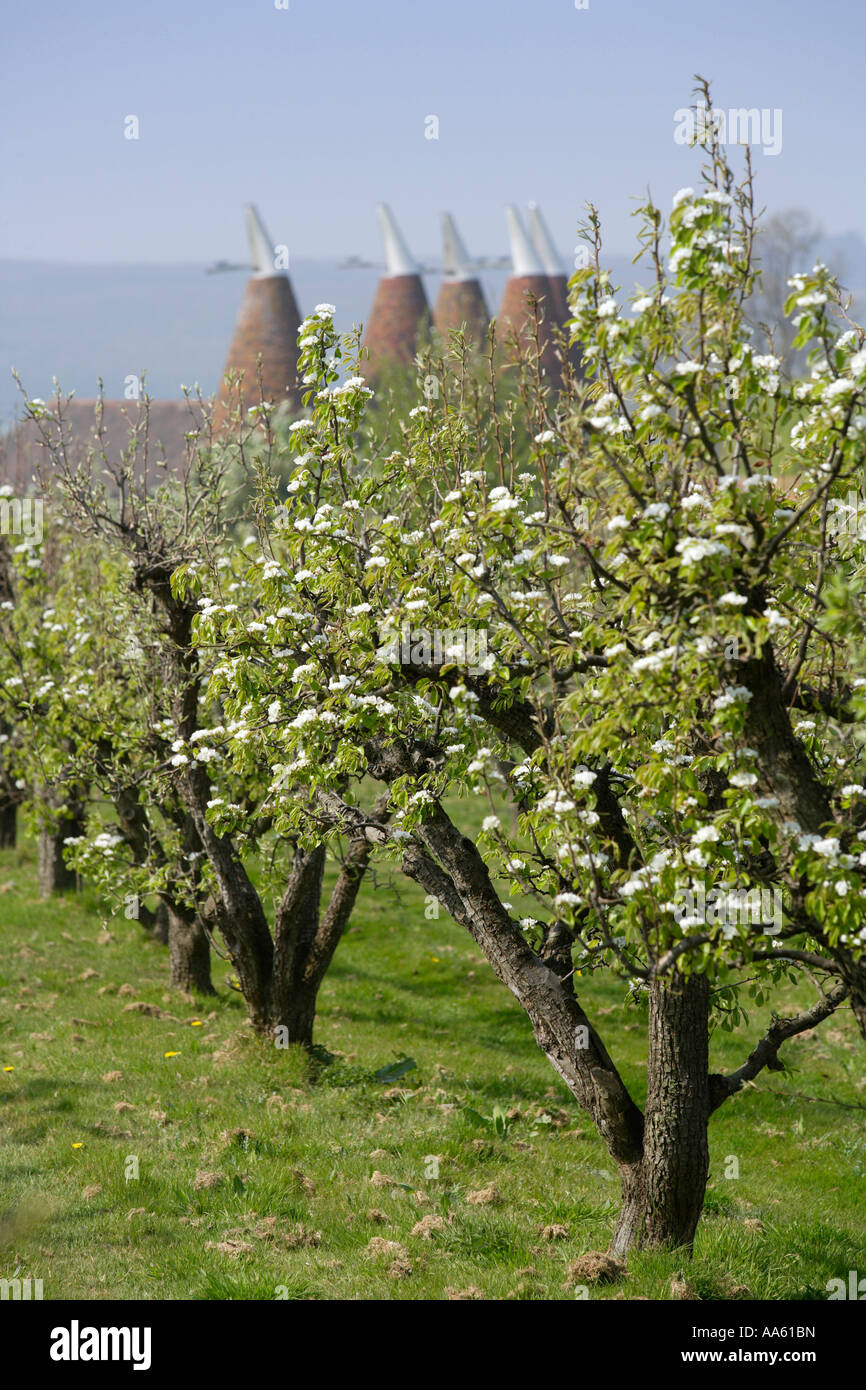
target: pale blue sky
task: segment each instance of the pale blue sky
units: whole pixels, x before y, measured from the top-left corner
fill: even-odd
[[[291,0],[289,10],[277,10],[273,0],[150,0],[141,6],[116,0],[42,0],[7,10],[0,74],[0,172],[5,191],[0,256],[68,261],[197,262],[245,255],[241,204],[256,201],[274,238],[298,255],[379,254],[374,203],[388,200],[418,255],[437,252],[439,210],[452,209],[472,253],[505,251],[502,204],[538,199],[564,253],[587,198],[600,206],[611,251],[629,247],[631,199],[649,185],[660,202],[695,176],[696,156],[673,141],[674,110],[689,103],[695,70],[713,78],[716,106],[782,108],[784,145],[778,157],[756,154],[759,193],[772,211],[800,204],[815,212],[829,233],[866,227],[866,188],[862,174],[864,19],[863,0],[735,0],[687,5],[681,0],[590,0],[586,11],[567,0]],[[140,119],[140,140],[124,140],[123,120],[132,113]],[[439,141],[424,139],[425,116],[439,116]]]

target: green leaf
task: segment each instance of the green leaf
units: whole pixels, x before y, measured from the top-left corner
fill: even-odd
[[[417,1067],[415,1059],[411,1057],[404,1057],[379,1069],[373,1073],[374,1079],[380,1082],[385,1083],[396,1081]]]
[[[472,1107],[464,1106],[461,1111],[461,1115],[471,1123],[483,1128],[490,1127],[493,1122],[490,1118],[483,1115]]]

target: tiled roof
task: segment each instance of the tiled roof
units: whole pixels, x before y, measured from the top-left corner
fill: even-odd
[[[82,462],[89,444],[102,449],[110,460],[118,458],[121,452],[129,448],[137,431],[138,456],[141,466],[146,462],[148,470],[160,468],[162,459],[170,471],[179,472],[190,446],[184,435],[202,427],[203,413],[198,403],[183,401],[149,401],[146,413],[142,402],[119,400],[102,401],[101,432],[97,435],[95,414],[97,400],[75,399],[62,405],[63,433],[70,463]],[[28,419],[0,439],[0,481],[23,493],[32,490],[34,477],[48,463],[38,424]],[[59,434],[56,426],[49,426],[49,437],[58,442]]]

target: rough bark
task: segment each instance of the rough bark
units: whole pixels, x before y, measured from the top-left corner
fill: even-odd
[[[170,982],[172,987],[185,992],[215,994],[211,979],[209,942],[200,919],[194,912],[173,902],[167,902],[166,907],[168,922],[168,940],[170,964]]]
[[[686,978],[675,974],[670,980],[656,981],[650,986],[648,1076],[648,1090],[645,1117],[644,1159],[647,1187],[647,1244],[691,1245],[703,1205],[709,1165],[708,1127],[709,1113],[709,983],[705,975],[694,974]]]
[[[288,884],[277,912],[274,933],[275,944],[271,1001],[273,1025],[286,1027],[289,1040],[311,1049],[318,992],[351,916],[372,848],[366,837],[355,837],[350,843],[325,911],[321,912],[322,880],[326,856],[324,846],[296,851]]]
[[[678,953],[669,951],[664,973],[649,969],[650,1023],[646,1117],[636,1106],[573,992],[573,977],[566,969],[565,943],[556,923],[548,929],[539,954],[534,953],[498,898],[477,847],[454,826],[438,803],[417,829],[415,842],[404,846],[403,869],[471,933],[500,979],[509,987],[528,1015],[540,1047],[598,1129],[621,1172],[622,1204],[611,1248],[620,1255],[638,1244],[691,1247],[703,1204],[708,1170],[708,1121],[713,1110],[764,1067],[774,1067],[782,1041],[827,1016],[847,996],[866,1037],[866,963],[852,961],[850,953],[821,941],[841,982],[811,1010],[792,1020],[777,1020],[740,1070],[729,1077],[709,1075],[709,985],[705,977],[682,975],[675,967]],[[780,799],[787,813],[806,827],[819,830],[831,817],[826,794],[791,726],[770,652],[766,651],[746,672],[753,697],[748,707],[762,780]],[[373,739],[365,747],[369,775],[388,784],[402,777],[418,778],[436,769],[441,758],[437,745],[419,741],[409,744]],[[597,772],[598,810],[621,864],[628,864],[636,850],[622,818],[606,766]],[[387,839],[387,833],[331,792],[318,791],[317,800],[326,813],[374,841]],[[486,713],[489,722],[529,751],[539,738],[527,707]],[[817,923],[812,933],[822,940]]]
[[[527,1012],[540,1047],[598,1128],[621,1172],[623,1201],[611,1249],[620,1254],[636,1245],[691,1246],[703,1203],[708,1170],[709,1071],[708,1062],[709,987],[705,976],[673,977],[650,986],[648,1094],[645,1118],[632,1100],[611,1059],[579,1003],[557,972],[533,952],[497,898],[478,852],[438,809],[418,830],[431,858],[407,851],[403,866],[431,892],[441,892],[454,915],[466,925],[494,968]],[[432,859],[438,860],[451,884],[446,889]]]
[[[566,981],[560,932],[548,931],[540,956],[531,947],[499,899],[477,847],[454,826],[440,805],[435,805],[416,831],[418,842],[404,848],[403,870],[437,899],[473,936],[497,974],[519,1001],[532,1023],[536,1040],[583,1109],[590,1115],[618,1166],[622,1183],[622,1204],[611,1247],[619,1255],[639,1245],[691,1247],[702,1208],[708,1171],[708,1124],[711,1106],[708,1055],[709,984],[704,976],[683,977],[677,972],[650,984],[648,1087],[646,1117],[639,1110],[573,991],[573,976]],[[425,751],[376,747],[371,771],[386,779],[404,774],[413,756],[424,759]],[[352,808],[343,808],[349,823],[375,837],[375,831]],[[333,798],[322,792],[319,799],[334,812]]]
[[[610,1249],[617,1257],[642,1246],[691,1248],[703,1206],[709,1165],[708,1126],[711,1112],[761,1070],[778,1064],[777,1052],[784,1041],[829,1016],[847,997],[847,985],[839,983],[812,1008],[792,1019],[777,1019],[741,1068],[729,1076],[709,1075],[709,983],[705,975],[683,975],[675,969],[650,981],[646,1110],[643,1115],[629,1094],[600,1039],[563,976],[564,959],[559,931],[549,929],[539,955],[533,951],[500,902],[476,847],[450,821],[439,805],[416,831],[421,842],[404,847],[403,869],[473,935],[500,979],[509,987],[530,1018],[539,1045],[598,1129],[620,1171],[622,1199]],[[354,808],[346,808],[347,824],[360,824]]]
[[[759,656],[743,663],[742,683],[752,692],[745,713],[744,737],[752,740],[757,753],[756,767],[760,776],[780,802],[780,814],[798,821],[804,831],[816,833],[833,817],[826,789],[819,780],[801,740],[794,734],[788,710],[781,699],[781,682],[771,648],[768,643]]]
[[[202,762],[192,762],[179,782],[184,809],[184,846],[205,853],[217,882],[217,894],[211,913],[226,944],[253,1027],[264,1033],[271,1027],[270,994],[274,948],[260,898],[245,869],[243,861],[229,837],[216,834],[207,819],[206,809],[210,794],[210,780]],[[144,554],[135,568],[134,587],[153,595],[164,620],[166,648],[172,668],[178,736],[187,741],[197,729],[201,680],[197,650],[192,638],[192,621],[197,610],[194,602],[180,599],[172,592],[171,577],[177,565],[153,554]]]
[[[295,847],[288,881],[275,915],[273,963],[271,985],[271,1010],[274,1022],[289,1028],[290,1041],[306,1042],[306,1038],[293,1036],[294,1026],[293,1015],[298,1012],[302,1020],[308,1011],[302,1008],[296,1010],[298,986],[302,986],[307,955],[319,925],[320,902],[326,853],[324,846],[316,846],[311,850]]]
[[[296,969],[294,993],[301,1020],[309,1020],[309,1035],[298,1034],[298,1041],[312,1047],[312,1028],[319,989],[350,919],[369,860],[371,845],[365,840],[355,840],[350,845],[315,934],[309,942],[302,971]]]
[[[705,976],[695,975],[685,978],[676,973],[668,979],[654,981],[650,987],[647,1079],[648,1085],[642,1157],[637,1164],[621,1166],[623,1200],[611,1244],[611,1253],[618,1255],[639,1246],[691,1246],[703,1206],[709,1163],[708,1128],[710,1105],[708,1026],[709,1012],[709,985]]]
[[[272,1036],[278,1027],[287,1029],[289,1041],[312,1047],[317,992],[351,915],[372,847],[363,836],[353,838],[324,913],[320,909],[325,855],[324,846],[295,850],[289,879],[276,914],[273,938],[269,929],[261,901],[230,838],[216,834],[205,818],[206,795],[196,785],[198,774],[194,772],[185,779],[186,795],[197,831],[216,878],[218,894],[214,917],[236,971],[251,1023],[258,1033]]]
[[[409,846],[404,856],[403,869],[429,892],[434,893],[456,920],[466,927],[483,951],[498,977],[507,985],[529,1016],[538,1043],[577,1100],[593,1119],[612,1156],[621,1164],[637,1163],[642,1153],[643,1118],[578,1000],[556,972],[534,952],[496,894],[485,865],[474,844],[460,833],[439,806],[419,828],[418,833],[427,854]]]
[[[164,893],[155,913],[140,907],[138,921],[169,949],[171,986],[185,992],[214,993],[211,977],[209,941],[201,917],[169,893]],[[166,867],[165,852],[134,786],[119,783],[114,789],[113,800],[119,827],[136,863],[143,866],[152,862]],[[201,843],[192,817],[180,807],[162,807],[163,812],[177,827],[181,834],[188,867],[193,864],[193,855],[201,850]]]
[[[38,886],[41,897],[48,897],[55,893],[66,891],[76,886],[76,872],[66,864],[63,854],[63,846],[66,838],[81,836],[85,833],[85,819],[82,807],[74,805],[68,808],[51,829],[42,829],[38,839]]]
[[[214,917],[237,975],[251,1023],[258,1032],[268,1033],[272,1026],[271,997],[274,945],[259,895],[247,873],[241,858],[229,837],[216,834],[206,818],[207,778],[192,770],[184,780],[185,797],[198,834],[216,879],[217,896],[214,908]],[[205,787],[198,786],[203,778]]]
[[[126,785],[117,786],[112,797],[120,831],[129,846],[136,864],[143,865],[147,863],[153,847],[148,818],[135,789]],[[102,742],[107,745],[107,739]]]
[[[573,974],[572,951],[575,937],[564,921],[556,920],[546,928],[539,953],[541,959],[554,970],[563,982],[565,988],[573,994]]]
[[[168,945],[169,941],[169,915],[167,905],[161,902],[157,906],[154,914],[153,929],[153,933],[156,939],[163,945]]]

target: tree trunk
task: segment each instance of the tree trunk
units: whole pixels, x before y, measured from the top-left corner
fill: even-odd
[[[152,928],[154,937],[163,945],[169,945],[169,935],[170,927],[168,909],[164,902],[159,902],[154,913],[154,919]]]
[[[172,987],[183,991],[204,994],[214,994],[210,968],[210,946],[201,922],[192,912],[188,912],[168,903],[167,909],[169,933],[170,980]]]
[[[305,968],[311,947],[319,927],[322,884],[326,855],[324,845],[309,850],[296,848],[287,884],[277,909],[274,926],[274,947],[270,995],[271,1029],[283,1028],[287,1030],[287,1041],[311,1048],[318,981],[310,987],[305,980]]]
[[[216,834],[207,820],[206,803],[210,793],[210,785],[204,766],[197,763],[182,779],[181,788],[184,800],[216,880],[216,891],[212,908],[212,920],[223,938],[243,995],[251,1024],[260,1033],[271,1032],[272,1019],[271,1000],[274,945],[258,892],[248,876],[242,859],[230,837]]]
[[[313,1045],[313,1033],[316,1014],[318,983],[314,985],[302,985],[294,990],[290,999],[284,1004],[281,1017],[274,1027],[283,1026],[287,1029],[286,1039],[289,1044],[299,1044],[309,1051]]]
[[[646,1113],[642,1116],[574,994],[558,974],[560,945],[549,932],[544,948],[553,954],[553,968],[533,952],[501,903],[478,851],[437,806],[419,827],[418,835],[428,853],[408,845],[403,858],[403,870],[438,898],[455,919],[466,927],[484,952],[498,977],[509,987],[530,1018],[538,1044],[597,1127],[620,1171],[623,1200],[610,1250],[620,1257],[632,1248],[643,1246],[691,1247],[703,1204],[709,1165],[708,1126],[710,1112],[709,1051],[709,985],[705,976],[666,975],[650,984]]]
[[[276,915],[274,933],[275,951],[271,994],[273,1025],[286,1027],[288,1041],[312,1049],[318,991],[350,918],[369,860],[371,845],[364,837],[351,840],[325,911],[321,912],[322,883],[326,857],[325,846],[296,851],[288,883]]]
[[[566,983],[531,947],[499,898],[476,846],[453,825],[439,804],[417,830],[427,852],[408,844],[402,860],[403,871],[436,897],[457,922],[465,926],[484,953],[499,979],[509,988],[530,1018],[538,1045],[577,1100],[593,1120],[613,1157],[620,1166],[638,1162],[642,1152],[643,1115],[632,1099],[602,1041],[575,997],[571,980]]]
[[[66,838],[83,835],[86,829],[83,812],[78,807],[69,809],[53,830],[44,829],[39,833],[38,848],[38,884],[41,897],[48,897],[55,893],[65,891],[76,886],[76,872],[65,864],[63,853],[63,845]]]
[[[10,849],[15,848],[17,839],[17,804],[13,801],[6,801],[0,808],[0,849]]]
[[[709,985],[705,976],[694,975],[686,979],[676,973],[650,985],[648,1084],[642,1157],[638,1163],[621,1166],[622,1204],[611,1245],[611,1253],[621,1257],[631,1248],[645,1246],[691,1247],[703,1205],[709,1166],[708,1127],[710,1108],[708,1022],[709,1012]]]

